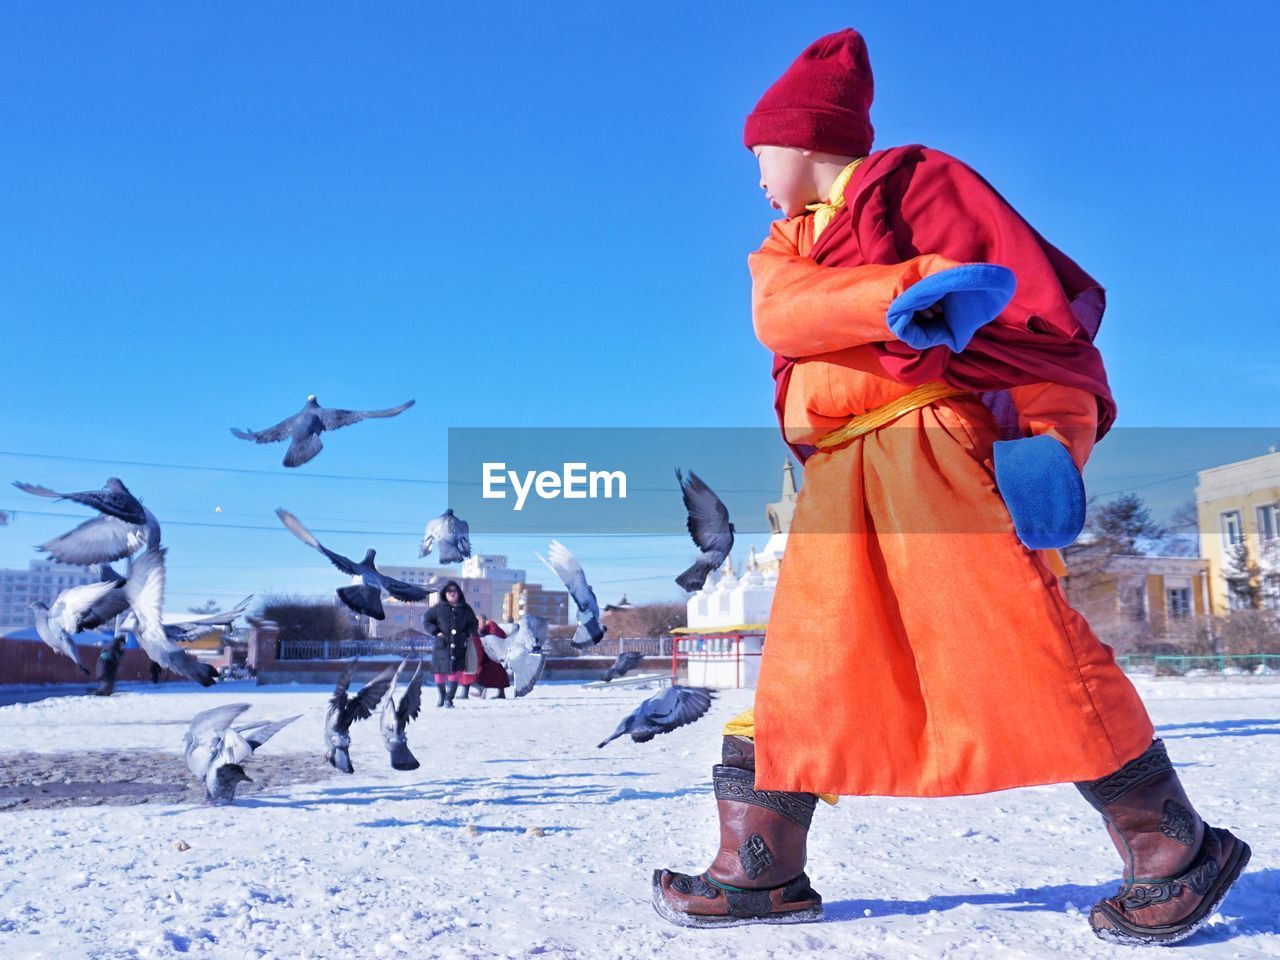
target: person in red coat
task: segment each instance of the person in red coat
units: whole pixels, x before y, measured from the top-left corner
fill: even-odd
[[[476,696],[483,700],[483,691],[490,688],[498,690],[497,699],[506,699],[505,690],[509,683],[508,673],[503,666],[488,656],[480,638],[484,636],[495,636],[503,639],[507,636],[498,624],[483,614],[478,614],[478,629],[472,640],[476,652],[479,668],[475,674],[463,674],[460,679],[463,700],[469,698],[470,686],[479,686]]]

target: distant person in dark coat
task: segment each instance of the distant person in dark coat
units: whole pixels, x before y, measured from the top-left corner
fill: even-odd
[[[452,708],[459,681],[466,667],[467,654],[473,637],[478,630],[478,621],[473,610],[466,602],[462,590],[455,580],[445,582],[440,594],[441,599],[429,609],[424,618],[424,631],[434,638],[432,668],[439,697],[437,706]]]

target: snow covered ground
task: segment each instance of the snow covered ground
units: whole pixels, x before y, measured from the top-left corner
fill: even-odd
[[[428,702],[409,739],[424,767],[409,774],[390,770],[374,721],[353,727],[354,776],[327,776],[319,758],[327,688],[230,685],[208,691],[180,687],[99,698],[62,698],[0,707],[0,751],[12,770],[18,754],[99,751],[117,755],[120,780],[130,777],[130,754],[171,753],[174,781],[188,777],[178,752],[185,723],[198,710],[241,699],[254,705],[244,719],[304,713],[246,766],[309,753],[317,766],[317,782],[269,787],[225,809],[179,801],[0,811],[0,958],[263,957],[469,957],[664,958],[1168,957],[1167,948],[1121,949],[1095,940],[1084,917],[1090,903],[1114,888],[1118,862],[1094,813],[1069,785],[946,800],[846,799],[835,809],[820,806],[812,833],[810,875],[828,905],[823,924],[691,931],[665,925],[648,904],[653,867],[703,868],[717,836],[709,778],[722,721],[749,703],[749,691],[724,692],[707,719],[643,746],[622,739],[599,751],[594,746],[647,692],[543,685],[525,700],[463,702],[447,713]],[[1138,680],[1192,798],[1208,821],[1235,829],[1253,845],[1254,859],[1221,913],[1175,955],[1199,958],[1280,956],[1280,807],[1273,801],[1280,770],[1280,684],[1266,680]]]

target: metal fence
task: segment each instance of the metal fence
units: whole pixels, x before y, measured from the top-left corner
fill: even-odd
[[[575,648],[569,638],[550,639],[546,644],[544,650],[549,656],[557,658],[568,658],[584,656],[593,657],[615,657],[625,651],[633,651],[648,657],[670,657],[672,648],[671,637],[614,637],[608,635],[597,645],[581,649]]]
[[[1237,676],[1280,676],[1280,654],[1229,654],[1194,656],[1172,655],[1132,654],[1116,656],[1117,663],[1127,672],[1137,675],[1162,676],[1204,676],[1208,675]]]
[[[407,659],[430,659],[433,644],[429,637],[403,640],[280,640],[278,660],[338,660],[356,657],[397,656]]]
[[[356,657],[397,656],[408,659],[429,659],[432,651],[432,638],[421,637],[401,640],[279,640],[278,660],[336,660]],[[584,650],[573,648],[568,640],[548,642],[546,652],[553,656],[584,656],[615,657],[623,651],[635,651],[645,656],[671,657],[671,637],[648,638],[606,636],[598,645]]]

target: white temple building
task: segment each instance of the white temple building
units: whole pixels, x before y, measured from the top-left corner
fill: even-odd
[[[789,458],[784,462],[781,499],[765,506],[770,535],[760,553],[751,545],[744,573],[739,577],[729,556],[718,574],[710,574],[702,589],[687,600],[687,627],[678,641],[685,653],[691,685],[722,689],[755,686],[763,644],[779,570],[797,498],[793,466]]]
[[[709,629],[746,625],[762,625],[767,623],[778,573],[796,503],[797,493],[792,463],[789,457],[783,465],[781,500],[765,506],[770,534],[762,550],[757,552],[753,544],[750,548],[746,568],[741,577],[737,575],[731,557],[727,558],[718,576],[714,573],[708,577],[702,589],[687,600],[687,623],[690,628]]]

